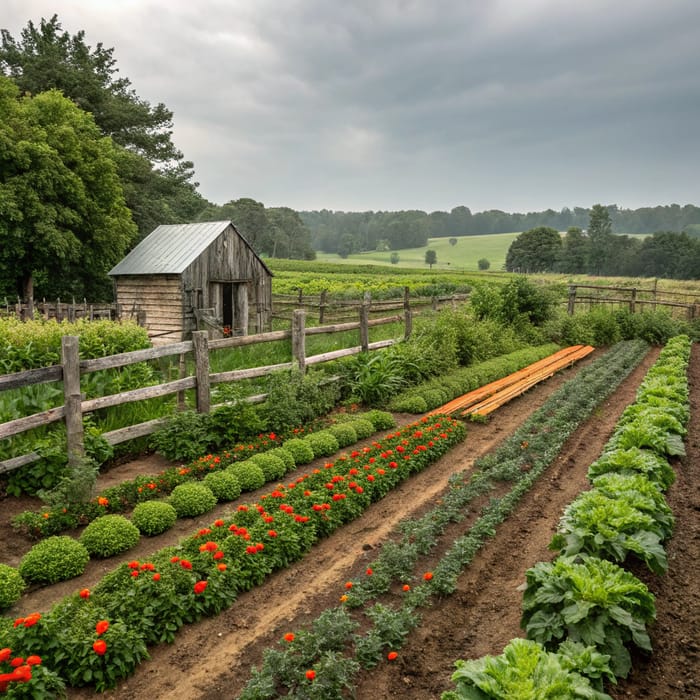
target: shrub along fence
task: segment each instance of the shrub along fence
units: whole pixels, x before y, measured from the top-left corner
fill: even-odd
[[[35,414],[0,424],[0,440],[59,421],[65,421],[69,465],[78,463],[84,456],[83,414],[110,407],[195,390],[197,412],[209,413],[211,406],[211,386],[264,376],[277,371],[297,369],[303,371],[308,366],[391,346],[401,339],[392,339],[369,342],[369,328],[399,322],[404,322],[404,339],[409,336],[412,329],[410,308],[402,315],[370,319],[367,305],[359,308],[359,321],[312,327],[307,327],[305,310],[298,309],[293,312],[291,329],[244,336],[210,340],[206,331],[194,331],[192,340],[90,360],[79,360],[78,336],[63,336],[62,341],[62,362],[56,365],[0,376],[0,391],[59,381],[63,382],[64,404]],[[83,400],[80,389],[81,376],[92,372],[126,366],[175,355],[179,357],[181,367],[186,367],[185,358],[189,353],[193,357],[194,374],[160,384],[91,399]],[[291,339],[291,360],[284,363],[216,373],[210,373],[210,354],[213,350]],[[306,339],[308,335],[346,332],[358,329],[359,345],[306,357]],[[101,436],[113,445],[154,433],[166,419],[160,418],[106,433]],[[0,473],[11,471],[39,460],[40,454],[32,452],[0,462]],[[265,395],[249,397],[249,401],[264,401]]]

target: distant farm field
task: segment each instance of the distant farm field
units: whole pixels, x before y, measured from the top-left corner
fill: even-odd
[[[396,251],[400,257],[395,266],[413,268],[427,267],[425,263],[425,253],[427,249],[434,250],[437,256],[437,262],[432,269],[448,270],[452,269],[472,271],[478,270],[478,261],[483,258],[490,262],[490,270],[499,271],[504,268],[507,252],[511,244],[520,232],[466,236],[457,238],[456,246],[450,245],[449,238],[430,238],[427,246]],[[391,251],[380,252],[372,251],[352,255],[345,259],[336,254],[317,253],[317,260],[322,261],[341,263],[391,265]]]

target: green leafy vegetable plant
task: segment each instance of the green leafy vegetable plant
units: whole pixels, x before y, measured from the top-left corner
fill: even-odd
[[[52,536],[36,544],[25,554],[20,563],[19,571],[24,580],[35,583],[54,583],[76,577],[84,572],[90,558],[89,551],[85,545],[68,536]]]
[[[16,568],[0,562],[0,610],[7,608],[16,602],[21,596],[26,587],[26,583],[20,573]]]
[[[168,501],[176,510],[178,517],[195,517],[211,510],[215,507],[217,500],[211,489],[202,483],[186,483],[176,486],[170,496]]]
[[[102,516],[94,520],[88,525],[80,536],[79,540],[85,547],[91,556],[106,558],[130,549],[138,543],[140,536],[139,529],[130,521],[122,515],[112,514]]]
[[[177,520],[177,513],[174,507],[167,502],[154,500],[137,504],[131,515],[131,522],[137,527],[141,534],[148,536],[154,536],[163,533],[172,527]]]

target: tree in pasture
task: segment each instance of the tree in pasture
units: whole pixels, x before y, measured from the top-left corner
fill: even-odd
[[[92,117],[55,90],[37,95],[21,97],[18,88],[8,79],[0,76],[0,239],[0,278],[13,287],[3,291],[19,293],[25,298],[35,297],[35,292],[45,295],[48,290],[63,296],[89,297],[94,300],[112,299],[111,284],[106,273],[122,256],[138,233],[126,206],[117,170],[117,152],[110,138],[102,136]]]
[[[437,255],[436,251],[432,249],[428,249],[425,253],[425,263],[429,265],[429,269],[432,269],[432,266],[437,263]]]
[[[590,240],[579,227],[571,226],[567,231],[563,239],[561,253],[557,269],[562,272],[573,273],[585,273],[587,269],[590,246]]]
[[[506,270],[510,272],[541,272],[553,270],[561,252],[562,245],[561,238],[557,230],[547,227],[537,227],[524,232],[517,237],[511,244],[506,256]]]
[[[390,255],[390,260],[391,264],[398,264],[398,263],[400,259],[399,253],[395,251],[393,251]]]
[[[449,238],[449,242],[450,246],[454,246],[457,244],[458,240],[458,239],[454,237],[450,237],[452,238]]]
[[[478,269],[481,271],[485,271],[489,269],[490,267],[490,262],[488,259],[484,258],[480,258],[478,261]]]
[[[589,263],[589,273],[597,275],[605,274],[605,264],[610,262],[610,249],[612,241],[612,222],[608,208],[600,204],[596,204],[592,208],[589,215],[588,236],[590,242]]]

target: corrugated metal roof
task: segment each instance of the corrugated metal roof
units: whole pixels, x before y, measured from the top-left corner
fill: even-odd
[[[109,271],[108,275],[180,274],[233,222],[229,221],[216,221],[186,224],[160,225],[133,249],[114,267]]]

